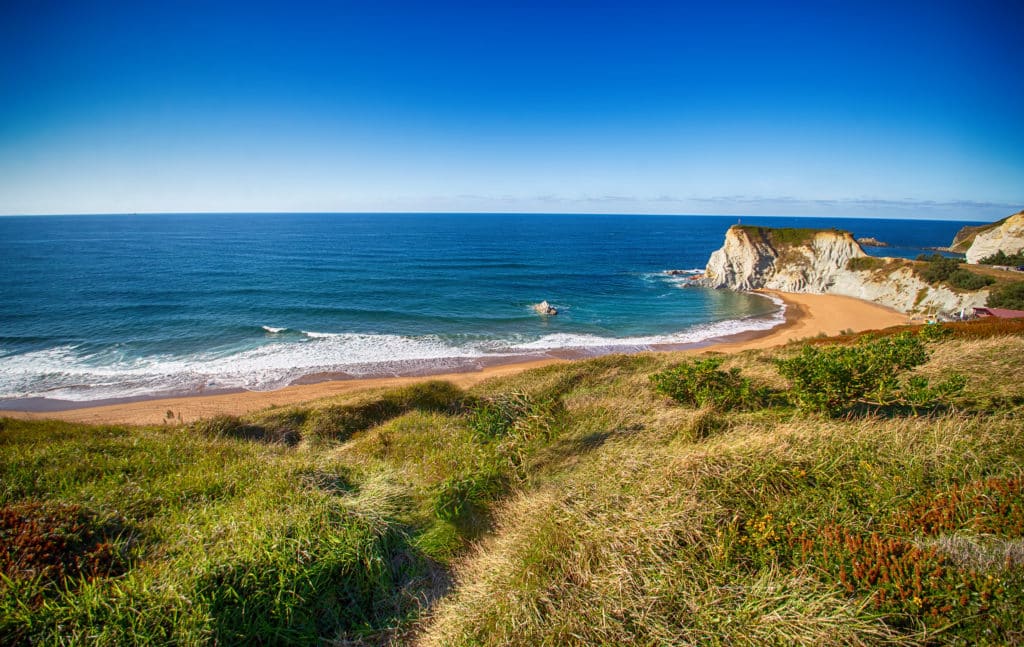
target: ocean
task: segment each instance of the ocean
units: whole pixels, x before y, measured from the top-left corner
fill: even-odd
[[[487,364],[531,358],[570,357],[700,343],[738,333],[771,328],[781,321],[780,305],[762,296],[681,287],[686,277],[666,275],[667,269],[700,270],[737,217],[692,216],[443,214],[167,214],[163,215],[0,217],[0,408],[43,408],[128,398],[205,393],[232,389],[273,390],[298,381],[471,370]],[[879,255],[917,256],[923,247],[947,245],[964,222],[901,220],[742,217],[743,223],[773,226],[836,227],[889,242],[894,247],[868,250]],[[558,316],[540,317],[530,306],[545,299],[559,309]]]

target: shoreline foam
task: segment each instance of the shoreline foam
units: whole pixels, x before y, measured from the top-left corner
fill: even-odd
[[[575,357],[552,357],[513,363],[495,363],[474,371],[398,377],[378,377],[363,379],[332,380],[307,384],[296,384],[274,391],[239,391],[215,394],[140,400],[46,412],[0,411],[0,415],[22,418],[51,418],[77,422],[109,424],[161,424],[169,410],[186,421],[219,414],[240,415],[271,406],[285,406],[366,388],[398,386],[428,379],[448,380],[464,388],[484,380],[558,362],[571,361]],[[744,333],[725,339],[710,339],[687,348],[659,347],[654,351],[686,351],[694,353],[707,351],[734,352],[756,348],[765,348],[821,334],[833,335],[849,329],[856,331],[879,329],[907,323],[907,316],[879,305],[849,297],[824,295],[769,293],[786,303],[785,321],[769,330]]]
[[[326,333],[261,326],[270,337],[301,336],[302,342],[274,342],[230,353],[210,353],[189,357],[151,356],[94,364],[91,356],[81,357],[74,347],[55,347],[4,359],[0,409],[51,411],[136,401],[252,391],[271,392],[293,385],[335,380],[405,377],[479,371],[493,365],[550,359],[576,359],[614,353],[631,353],[668,348],[685,348],[741,333],[768,330],[783,322],[784,303],[770,297],[777,309],[761,314],[695,324],[676,332],[616,338],[592,333],[554,332],[535,338],[461,339],[438,334],[415,336],[356,333]]]

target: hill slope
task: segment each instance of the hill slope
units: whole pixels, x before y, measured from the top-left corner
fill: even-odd
[[[1024,325],[984,323],[955,327],[952,336],[928,344],[929,361],[907,374],[936,381],[955,370],[972,370],[972,380],[943,409],[852,410],[849,418],[833,418],[801,411],[775,396],[754,406],[722,411],[679,404],[655,391],[650,377],[687,359],[677,354],[614,356],[541,368],[462,390],[442,382],[361,393],[297,408],[271,409],[246,419],[223,417],[189,426],[122,428],[5,420],[0,423],[1,640],[6,644],[231,643],[240,641],[455,644],[860,643],[883,641],[1004,644],[1016,640],[1024,615],[1021,544],[1024,539],[1024,370],[1016,360],[1024,350]],[[806,352],[795,346],[722,357],[724,365],[779,395],[789,386],[772,361]],[[826,340],[820,349],[852,340]]]

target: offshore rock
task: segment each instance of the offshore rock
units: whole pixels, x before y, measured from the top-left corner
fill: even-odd
[[[548,301],[545,300],[541,302],[532,306],[535,312],[541,315],[548,316],[558,315],[558,310],[554,307],[549,304]]]
[[[891,246],[889,244],[878,239],[873,237],[862,237],[856,239],[858,243],[862,246],[874,247],[883,248]]]

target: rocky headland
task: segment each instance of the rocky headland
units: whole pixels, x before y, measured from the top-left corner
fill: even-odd
[[[1024,250],[1024,210],[999,221],[987,225],[963,227],[956,235],[950,248],[953,251],[964,253],[967,262],[974,264],[1001,251],[1008,255],[1014,255]]]
[[[782,229],[736,225],[727,230],[723,246],[711,255],[703,276],[694,281],[702,286],[738,290],[772,289],[784,292],[843,295],[871,301],[911,315],[954,316],[986,303],[988,290],[958,291],[941,284],[930,284],[915,271],[913,262],[904,259],[872,257],[867,254],[850,233],[838,230]]]

